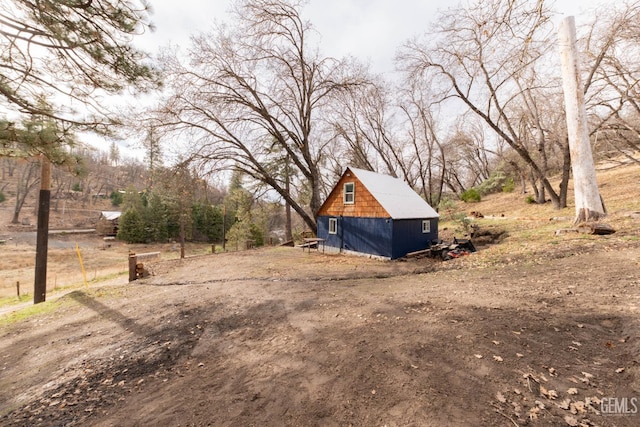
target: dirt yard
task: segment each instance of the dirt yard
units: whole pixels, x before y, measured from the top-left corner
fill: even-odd
[[[564,237],[542,256],[490,264],[478,254],[444,263],[423,259],[401,262],[388,262],[280,248],[171,260],[152,266],[154,276],[131,284],[124,283],[70,293],[23,320],[5,321],[0,328],[0,425],[34,426],[211,425],[257,426],[274,425],[311,426],[563,426],[640,426],[640,344],[640,242],[636,239],[605,236],[595,239],[577,240]]]

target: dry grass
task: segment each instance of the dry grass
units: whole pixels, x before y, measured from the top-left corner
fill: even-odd
[[[556,230],[572,228],[575,215],[573,188],[570,182],[567,208],[557,210],[549,203],[542,205],[525,203],[525,195],[518,192],[486,195],[480,203],[457,203],[458,212],[480,212],[486,217],[479,219],[473,219],[471,223],[479,228],[481,232],[504,233],[508,236],[498,245],[487,246],[477,255],[458,264],[472,263],[478,266],[515,261],[528,261],[535,262],[540,259],[567,256],[577,251],[597,245],[607,250],[626,242],[640,242],[640,219],[632,216],[632,212],[640,212],[640,168],[636,165],[605,167],[598,170],[599,187],[609,215],[603,222],[610,224],[617,232],[610,236],[595,236],[572,233],[556,235]],[[459,222],[448,221],[446,219],[440,223],[441,237],[446,240],[456,236],[461,238],[466,231]],[[558,183],[554,183],[557,189]]]
[[[130,251],[138,253],[161,251],[161,259],[166,260],[179,258],[179,251],[175,244],[148,245],[128,245],[121,242],[117,242],[106,248],[99,236],[85,236],[77,238],[88,284],[105,280],[128,272],[128,255]],[[9,244],[3,245],[0,249],[0,298],[17,297],[16,282],[20,282],[21,294],[32,293],[34,280],[35,258],[35,247],[24,244]],[[81,287],[85,284],[78,254],[75,248],[68,248],[62,249],[50,248],[48,252],[47,273],[47,288],[48,292],[58,289]],[[189,244],[186,248],[186,255],[191,256],[203,254],[211,250],[211,245],[195,244]],[[65,239],[72,239],[71,235]]]
[[[484,214],[485,218],[473,220],[482,230],[496,233],[505,232],[507,236],[497,245],[486,246],[478,255],[452,264],[452,268],[464,267],[468,263],[478,266],[514,261],[534,260],[547,256],[560,256],[574,252],[577,246],[584,247],[591,245],[614,245],[640,241],[639,220],[629,215],[640,210],[640,169],[637,165],[609,168],[604,167],[597,172],[601,191],[609,213],[607,220],[618,232],[611,236],[593,236],[573,234],[555,235],[555,230],[571,227],[574,215],[573,190],[570,186],[569,207],[557,211],[550,203],[542,205],[524,203],[525,196],[517,192],[488,195],[480,203],[466,204],[459,201],[458,210],[465,212],[477,211]],[[72,246],[78,240],[88,281],[92,283],[128,272],[127,261],[129,250],[137,253],[160,251],[164,260],[176,259],[180,256],[175,244],[153,245],[127,245],[118,241],[106,249],[99,237],[65,236],[66,242]],[[8,244],[0,246],[0,298],[16,297],[16,282],[20,281],[22,293],[32,293],[34,277],[35,248],[24,244]],[[47,291],[63,288],[83,286],[83,275],[75,248],[55,249],[49,248]],[[459,224],[443,219],[440,226],[441,238],[462,237],[464,233]],[[200,255],[211,252],[211,245],[188,244],[186,250],[186,256]]]

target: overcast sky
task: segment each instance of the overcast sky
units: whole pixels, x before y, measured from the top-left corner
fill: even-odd
[[[375,72],[388,73],[393,72],[393,58],[398,47],[407,40],[422,33],[436,17],[439,9],[445,9],[453,4],[455,0],[311,0],[302,12],[322,37],[320,47],[322,55],[340,58],[350,54],[362,60],[370,62]],[[189,44],[189,35],[212,28],[214,21],[225,21],[232,0],[150,0],[154,10],[152,18],[157,30],[153,33],[143,36],[139,43],[147,50],[152,52],[170,42],[187,48]],[[556,0],[557,10],[563,14],[576,16],[578,25],[581,11],[605,0]]]
[[[310,0],[303,10],[303,17],[309,20],[321,38],[319,47],[323,56],[338,58],[350,55],[370,64],[374,72],[383,73],[390,77],[394,71],[393,60],[397,49],[407,40],[423,33],[436,18],[439,10],[445,10],[457,0]],[[149,0],[153,8],[152,21],[156,28],[155,32],[146,34],[136,40],[136,44],[150,53],[157,53],[159,49],[172,43],[186,50],[190,45],[190,36],[196,33],[209,31],[218,22],[228,20],[228,12],[233,0]],[[580,25],[580,12],[608,0],[579,0],[580,7],[577,0],[556,0],[556,10],[563,14],[576,16],[576,23]],[[129,146],[129,153],[139,158],[143,158],[143,151]],[[105,147],[104,143],[97,141],[95,145]],[[122,140],[119,145],[129,145]]]

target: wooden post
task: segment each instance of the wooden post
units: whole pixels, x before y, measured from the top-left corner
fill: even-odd
[[[223,230],[222,248],[222,252],[226,252],[226,205],[223,205],[223,211],[222,226]]]
[[[48,254],[48,235],[50,203],[51,164],[45,155],[41,155],[41,182],[38,207],[37,224],[36,254],[35,265],[34,296],[34,305],[46,301],[47,258]]]
[[[17,295],[18,299],[20,299],[20,283],[18,280],[16,283]]]
[[[136,274],[137,266],[137,257],[135,253],[130,253],[129,256],[129,282],[135,281],[137,277],[137,272]]]
[[[575,222],[594,221],[606,215],[597,184],[595,168],[589,138],[584,97],[584,89],[580,78],[579,65],[576,43],[575,17],[569,16],[561,21],[559,32],[559,43],[561,58],[563,85],[567,125],[572,170],[573,174],[576,214]]]

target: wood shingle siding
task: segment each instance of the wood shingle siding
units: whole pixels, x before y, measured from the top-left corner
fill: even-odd
[[[389,214],[380,204],[360,181],[352,174],[348,176],[345,174],[337,183],[318,213],[319,216],[341,216],[358,217],[381,218],[390,218]],[[352,181],[355,185],[355,192],[354,190],[355,199],[353,204],[345,204],[343,198],[344,184]]]

